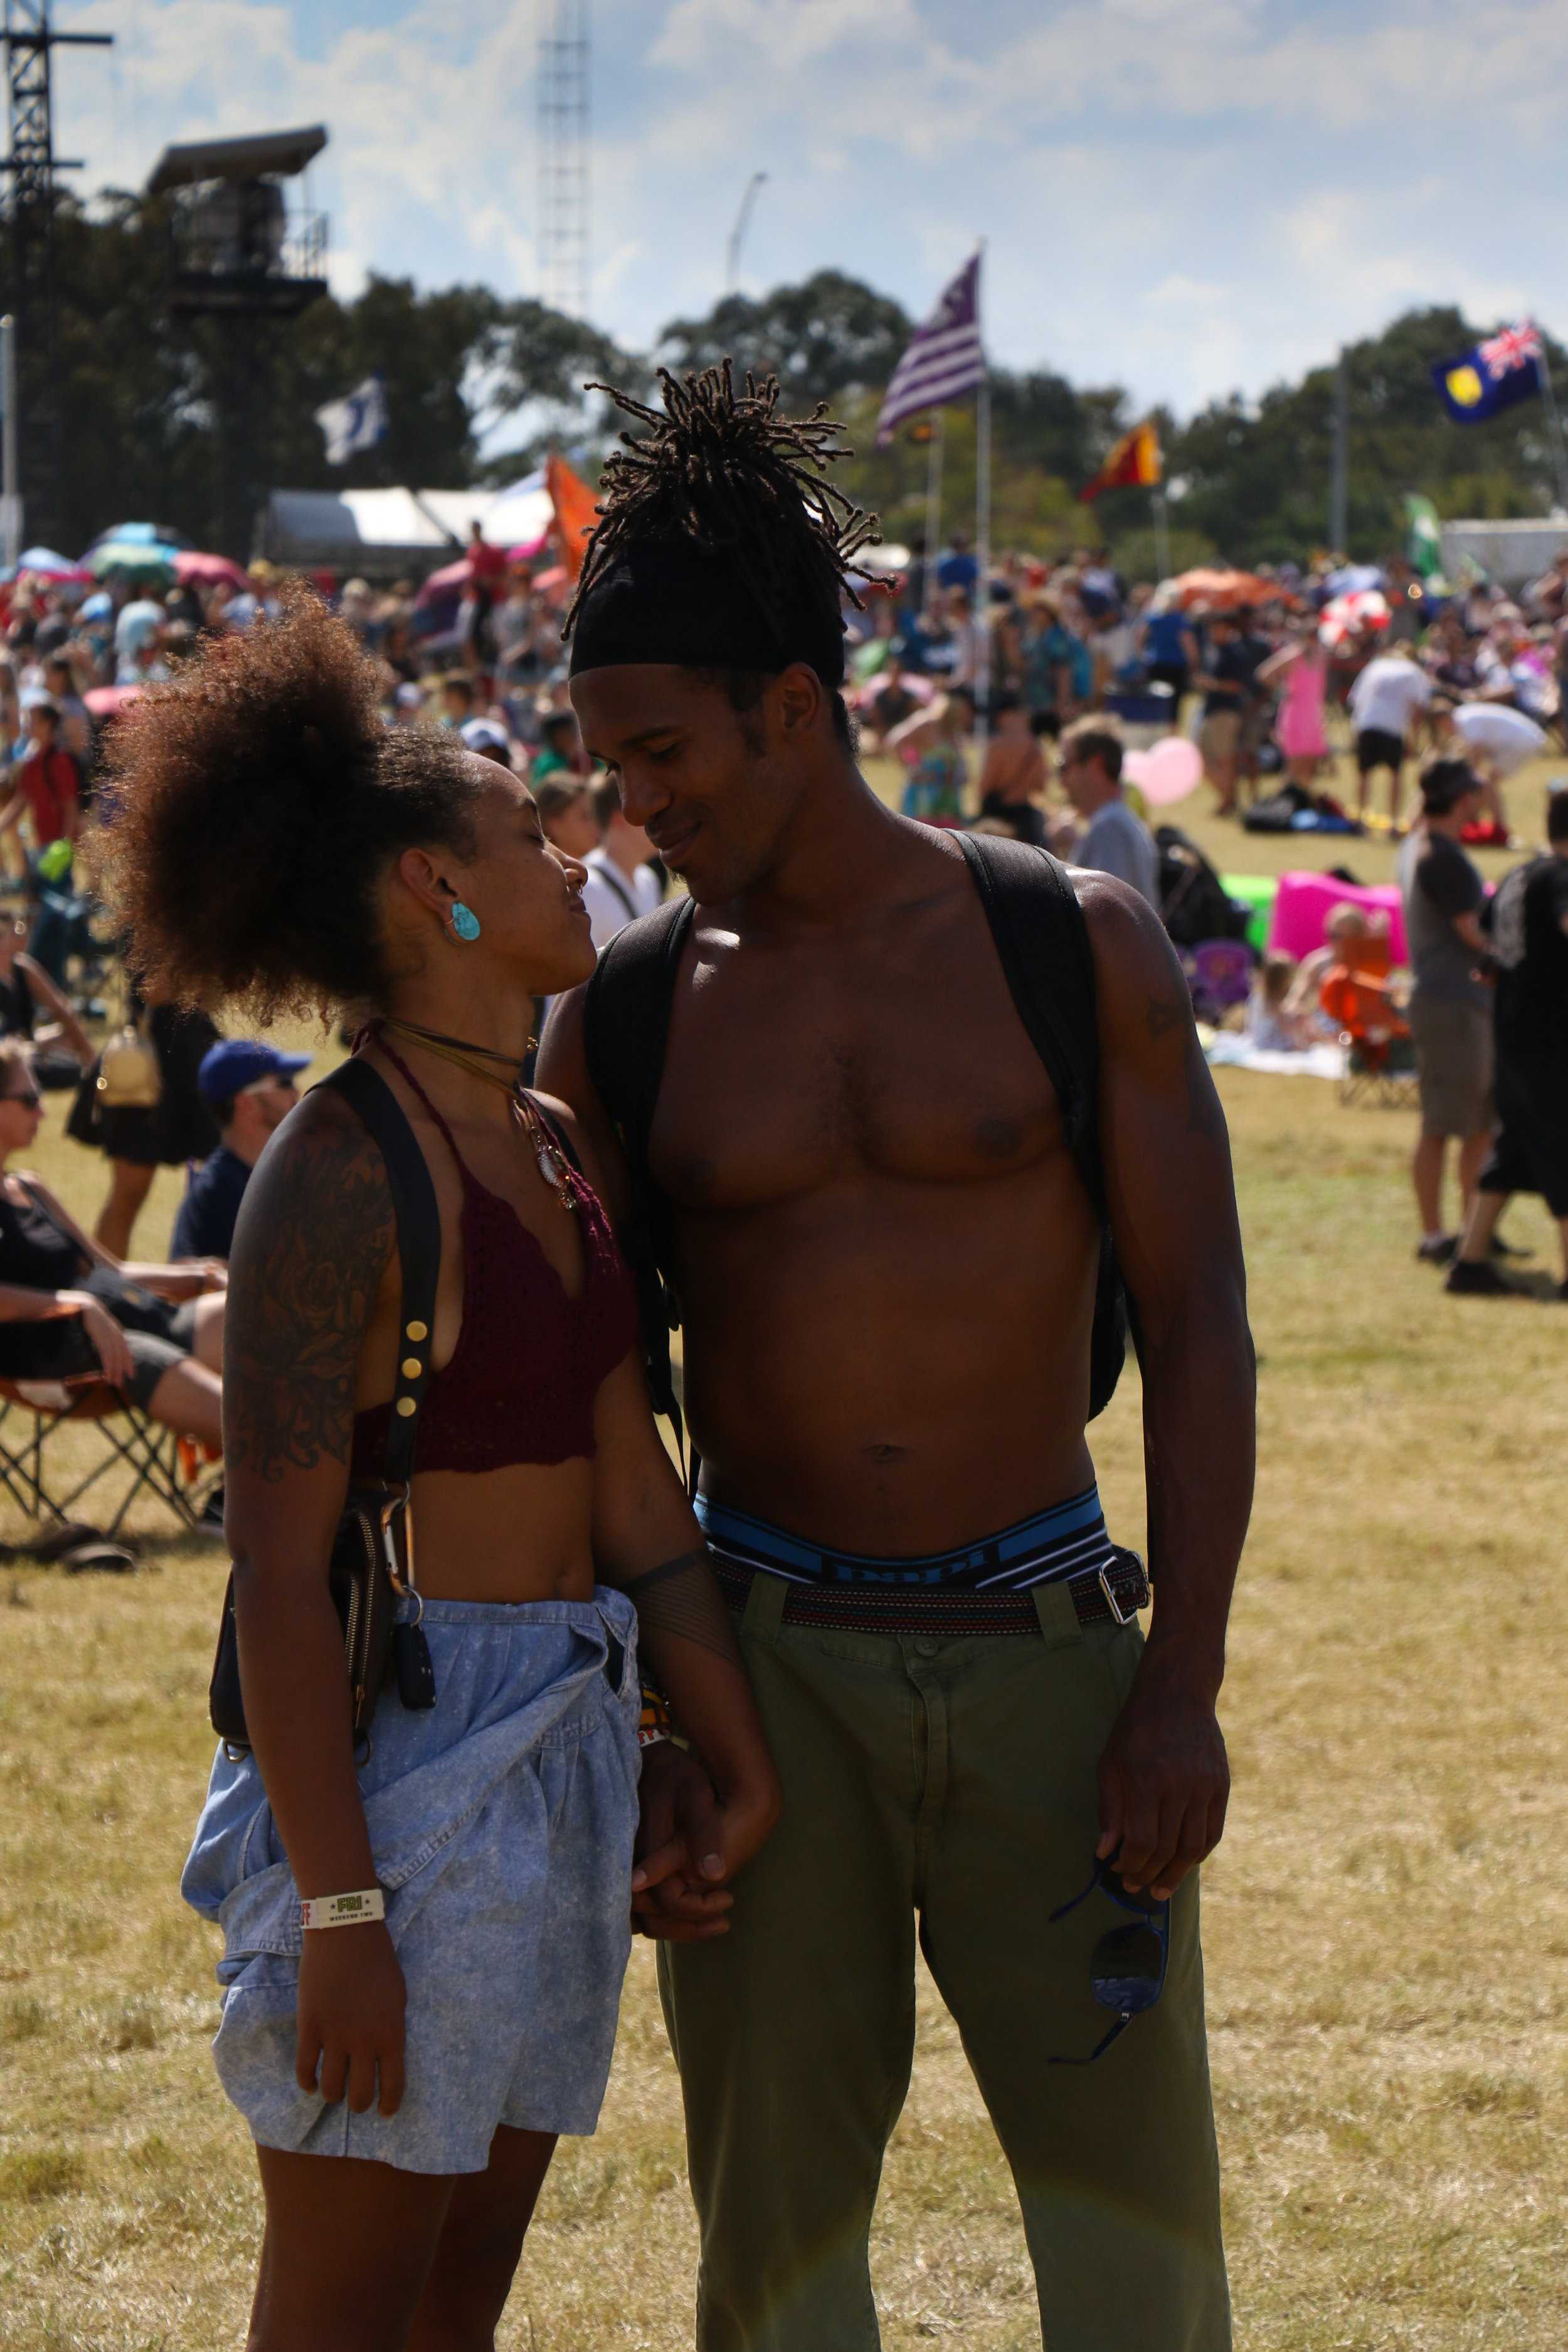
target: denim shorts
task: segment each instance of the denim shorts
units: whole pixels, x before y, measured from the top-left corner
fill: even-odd
[[[422,1615],[437,1685],[435,1708],[411,1713],[390,1692],[378,1706],[359,1780],[387,1923],[406,1981],[406,2090],[397,2115],[359,2114],[300,2090],[294,2077],[297,1977],[301,1943],[298,1895],[254,1759],[217,1755],[181,1888],[188,1903],[224,1929],[222,2016],[213,2050],[221,2083],[263,2147],[372,2159],[421,2174],[483,2171],[496,2127],[578,2135],[595,2130],[608,2074],[630,1938],[630,1882],[639,1759],[635,1612],[623,1593],[598,1587],[592,1601],[498,1604],[426,1600]]]

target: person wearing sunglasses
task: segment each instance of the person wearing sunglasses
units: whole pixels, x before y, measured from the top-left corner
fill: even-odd
[[[197,1070],[197,1088],[219,1129],[220,1144],[190,1179],[176,1218],[172,1250],[174,1260],[214,1258],[226,1263],[231,1254],[235,1227],[250,1174],[269,1138],[299,1100],[297,1078],[311,1061],[310,1054],[285,1053],[258,1039],[226,1038],[208,1049]]]
[[[215,1449],[220,1445],[224,1270],[208,1260],[188,1265],[126,1264],[89,1237],[36,1175],[11,1170],[10,1160],[34,1144],[42,1118],[42,1101],[25,1046],[10,1039],[0,1044],[0,1379],[71,1382],[98,1372],[162,1424]]]

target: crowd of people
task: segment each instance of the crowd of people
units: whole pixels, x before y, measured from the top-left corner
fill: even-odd
[[[1568,1238],[1568,792],[1552,798],[1546,848],[1487,896],[1466,841],[1508,831],[1498,784],[1555,727],[1568,565],[1515,605],[1481,588],[1438,600],[1395,563],[1359,588],[1336,567],[1128,587],[1104,552],[983,572],[963,541],[862,592],[858,520],[823,479],[833,434],[711,372],[683,388],[611,467],[575,593],[476,544],[455,611],[359,581],[70,593],[21,583],[9,598],[5,840],[15,915],[0,979],[0,1378],[103,1379],[163,1424],[224,1453],[239,1726],[226,1717],[183,1892],[224,1934],[218,2072],[256,2140],[268,2220],[251,2337],[262,2350],[490,2340],[559,2133],[592,2130],[605,2084],[632,1915],[658,1938],[702,2228],[701,2352],[875,2344],[867,2244],[883,2157],[912,2052],[915,1918],[1017,2179],[1050,2340],[1077,2352],[1230,2344],[1194,1874],[1222,1834],[1230,1777],[1215,1713],[1227,1610],[1250,1507],[1254,1366],[1226,1127],[1199,1044],[1200,974],[1173,943],[1232,950],[1255,1042],[1287,1054],[1331,1027],[1410,1040],[1421,1074],[1420,1246],[1457,1291],[1499,1295],[1497,1214],[1514,1190],[1542,1192]],[[1403,767],[1420,745],[1420,809],[1398,852],[1412,980],[1397,983],[1386,921],[1346,899],[1311,956],[1253,958],[1207,861],[1148,822],[1128,752],[1185,735],[1223,815],[1307,831],[1400,824]],[[1125,1358],[1135,1301],[1151,1471],[1148,1564],[1108,1529],[1087,1437]],[[69,1129],[111,1169],[94,1233],[24,1169],[46,1078],[76,1090]],[[301,1105],[305,1059],[182,1008],[224,999],[255,1014],[332,1006],[352,1053]],[[366,1517],[384,1645],[367,1667],[331,1583]],[[689,1497],[654,1427],[677,1325],[700,1479]],[[131,1234],[158,1165],[188,1168],[171,1262],[133,1260]],[[904,824],[859,774],[856,728],[906,770]],[[1344,730],[1361,784],[1353,813],[1329,790],[1330,730]],[[1462,1233],[1439,1215],[1447,1138],[1461,1141]]]

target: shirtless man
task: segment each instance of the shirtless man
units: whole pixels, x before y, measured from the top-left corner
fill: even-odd
[[[1038,847],[1045,845],[1045,827],[1042,807],[1048,787],[1048,774],[1041,746],[1020,693],[1006,688],[996,697],[993,707],[994,727],[977,783],[981,817],[1002,821]]]
[[[763,394],[733,397],[726,372],[671,385],[633,456],[614,458],[574,621],[572,694],[586,741],[697,903],[680,948],[648,1160],[685,1327],[685,1391],[709,1544],[732,1601],[785,1794],[782,1826],[730,1899],[707,1869],[700,1767],[668,1747],[647,1751],[641,1897],[681,2076],[702,2245],[700,2352],[869,2352],[879,2342],[867,2244],[884,2150],[910,2080],[917,1932],[1015,2173],[1051,2352],[1223,2352],[1230,2341],[1198,1948],[1196,1866],[1221,1835],[1229,1780],[1216,1715],[1228,1601],[1250,1507],[1254,1377],[1226,1138],[1176,961],[1151,909],[1110,877],[1073,875],[1098,988],[1100,1123],[1110,1224],[1141,1327],[1154,1613],[1146,1643],[1133,1616],[1142,1572],[1105,1534],[1085,1432],[1100,1237],[1055,1096],[1020,1022],[958,842],[889,812],[858,775],[843,704],[839,588],[858,532],[820,472],[830,426],[784,426]],[[1091,1990],[1091,1953],[1128,1916],[1100,1885],[1074,1910],[1100,1858],[1152,1919],[1172,1896],[1163,1994],[1091,2065],[1112,2021]],[[626,1165],[589,1068],[591,1006],[563,999],[545,1040],[541,1082],[572,1100],[610,1167]],[[600,972],[632,956],[679,908],[623,932]]]

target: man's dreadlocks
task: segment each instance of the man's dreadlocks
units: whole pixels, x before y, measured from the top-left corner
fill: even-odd
[[[825,402],[805,420],[791,420],[776,414],[780,393],[777,378],[746,375],[743,393],[735,391],[731,360],[679,380],[661,368],[662,413],[604,383],[587,387],[606,393],[621,411],[649,429],[643,437],[626,431],[605,469],[599,522],[586,549],[581,580],[563,633],[570,635],[587,600],[627,551],[648,542],[683,539],[708,555],[731,559],[754,602],[769,639],[785,646],[808,618],[813,635],[831,638],[839,633],[841,598],[846,593],[858,608],[856,554],[879,538],[876,517],[864,512],[828,478],[829,466],[853,452],[834,444],[843,426],[829,418]]]

